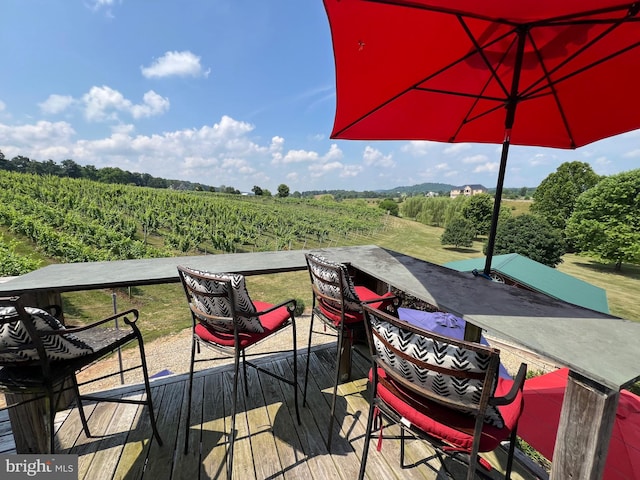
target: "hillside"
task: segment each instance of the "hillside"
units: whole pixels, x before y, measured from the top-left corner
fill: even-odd
[[[125,185],[106,184],[89,180],[34,175],[0,171],[0,224],[8,233],[31,241],[42,255],[63,262],[111,260],[209,253],[226,253],[309,248],[339,243],[349,244],[384,228],[384,212],[364,205],[291,198],[253,197],[205,192],[184,192]]]

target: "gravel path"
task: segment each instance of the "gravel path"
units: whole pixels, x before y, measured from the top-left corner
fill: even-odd
[[[152,377],[187,373],[189,368],[189,360],[191,345],[191,328],[169,337],[145,343],[145,351],[149,372]],[[510,374],[515,375],[521,362],[528,363],[528,371],[548,372],[561,367],[553,362],[538,355],[509,343],[487,335],[488,342],[501,350],[501,362]],[[275,337],[253,347],[249,352],[259,355],[272,353],[291,348],[291,329],[286,329]],[[94,378],[117,368],[118,357],[114,355],[91,367],[79,375],[79,379]],[[296,318],[298,352],[304,352],[307,346],[310,315],[306,314]],[[94,383],[82,391],[95,391],[119,386],[121,382],[118,375]],[[139,361],[138,348],[129,348],[122,352],[122,359],[124,367],[136,365]],[[125,373],[125,383],[134,383],[143,382],[140,369]],[[335,337],[314,333],[312,344],[316,345],[335,341]],[[199,363],[196,368],[201,369],[232,362],[230,359],[224,361]]]

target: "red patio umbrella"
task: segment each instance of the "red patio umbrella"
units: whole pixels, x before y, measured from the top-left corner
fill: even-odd
[[[564,148],[575,148],[603,138],[640,128],[640,95],[636,94],[640,70],[640,3],[616,0],[324,0],[331,30],[336,69],[337,108],[331,138],[369,140],[430,140],[444,142],[470,142],[503,144],[484,272],[489,275],[507,159],[510,144]]]
[[[560,370],[526,380],[524,387],[524,409],[518,424],[518,435],[548,459],[552,460],[562,404],[568,376],[568,368]],[[640,479],[640,397],[622,389],[620,396],[603,476],[603,480],[627,480]]]

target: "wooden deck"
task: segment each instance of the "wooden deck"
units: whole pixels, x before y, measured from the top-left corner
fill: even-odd
[[[77,408],[59,412],[57,417],[59,453],[79,454],[79,479],[95,480],[108,479],[186,479],[190,480],[218,478],[226,475],[226,433],[229,427],[232,372],[229,366],[222,366],[197,373],[194,384],[194,401],[191,420],[189,454],[183,455],[186,412],[186,375],[177,375],[155,379],[152,386],[159,429],[164,442],[162,447],[152,438],[147,412],[135,405],[101,403],[84,406],[94,438],[87,438],[82,431]],[[241,396],[236,424],[237,432],[233,470],[235,479],[303,478],[324,480],[357,478],[362,452],[368,407],[366,372],[370,364],[355,354],[352,381],[339,385],[338,412],[331,454],[325,447],[334,363],[334,348],[324,346],[312,350],[307,408],[300,408],[302,425],[296,423],[292,387],[249,368],[249,397]],[[367,467],[368,479],[447,479],[438,460],[423,441],[409,441],[406,455],[411,468],[402,469],[399,464],[399,441],[385,437],[380,453],[375,449],[377,439],[372,441]],[[291,359],[275,354],[260,360],[264,367],[291,376]],[[143,394],[140,384],[109,390],[113,395],[135,397]],[[10,454],[10,434],[4,421],[0,426],[0,441]],[[537,478],[517,464],[512,479],[528,479]],[[456,478],[463,477],[464,468],[447,461]],[[306,356],[299,355],[299,384],[301,388]],[[491,462],[498,467],[489,478],[501,478],[497,471],[502,460],[492,455]],[[397,434],[393,427],[384,429],[385,436]]]

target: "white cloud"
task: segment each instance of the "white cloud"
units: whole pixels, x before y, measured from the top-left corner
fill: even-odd
[[[0,112],[4,111],[6,107],[6,104],[2,101],[0,99]]]
[[[472,148],[472,145],[468,143],[456,143],[448,145],[445,149],[444,147],[443,153],[447,155],[455,155],[468,150]]]
[[[69,123],[65,122],[58,122],[38,121],[37,123],[17,126],[9,126],[0,124],[0,144],[5,145],[16,144],[42,148],[46,146],[48,148],[52,144],[61,144],[69,142],[75,131]]]
[[[344,155],[342,151],[337,145],[338,144],[332,144],[330,147],[329,151],[323,156],[323,161],[327,162],[331,161],[335,161],[343,159]]]
[[[284,141],[281,137],[274,137],[274,139],[278,139],[277,144],[278,147],[272,156],[271,165],[281,165],[303,163],[326,163],[334,161],[338,161],[342,159],[343,153],[336,144],[332,144],[329,150],[325,155],[321,156],[318,152],[305,150],[289,150],[284,156],[281,152]],[[272,139],[272,148],[275,142]]]
[[[347,177],[355,177],[364,171],[363,167],[359,165],[344,165],[344,166],[341,173],[340,172],[340,177],[346,178]]]
[[[168,99],[161,96],[152,90],[145,93],[143,97],[143,104],[137,105],[133,105],[131,108],[131,113],[133,117],[137,119],[161,114],[169,109],[170,103]]]
[[[283,150],[284,142],[285,142],[284,138],[283,138],[279,136],[274,136],[271,141],[270,150],[273,152],[280,152]]]
[[[143,97],[143,103],[139,104],[135,104],[126,98],[118,91],[106,86],[98,87],[94,85],[89,92],[83,95],[82,100],[85,108],[84,112],[86,120],[93,121],[115,121],[119,119],[118,112],[130,114],[133,118],[137,119],[161,114],[165,112],[169,109],[170,103],[167,98],[162,97],[152,90],[145,93]]]
[[[388,168],[395,167],[395,163],[392,158],[392,155],[383,155],[380,151],[369,146],[364,149],[363,158],[365,166],[374,167]]]
[[[62,112],[70,106],[74,104],[74,100],[72,96],[66,95],[62,95],[52,94],[43,102],[38,104],[43,114],[57,114]]]
[[[499,166],[499,162],[487,162],[485,163],[477,166],[473,171],[473,173],[493,173],[498,171]]]
[[[343,169],[344,166],[341,162],[335,161],[333,162],[323,163],[319,163],[313,164],[309,166],[309,170],[311,173],[312,177],[321,177],[335,172]]]
[[[410,141],[401,147],[401,152],[410,154],[414,156],[423,156],[427,155],[430,150],[434,148],[437,144],[437,142],[427,141]]]
[[[486,155],[482,154],[478,154],[478,155],[469,156],[462,159],[463,163],[468,164],[472,164],[485,162],[489,159]]]
[[[168,51],[161,57],[157,59],[149,66],[141,68],[142,75],[147,78],[162,78],[171,76],[192,77],[209,77],[210,69],[204,71],[200,61],[200,57],[189,51]]]

